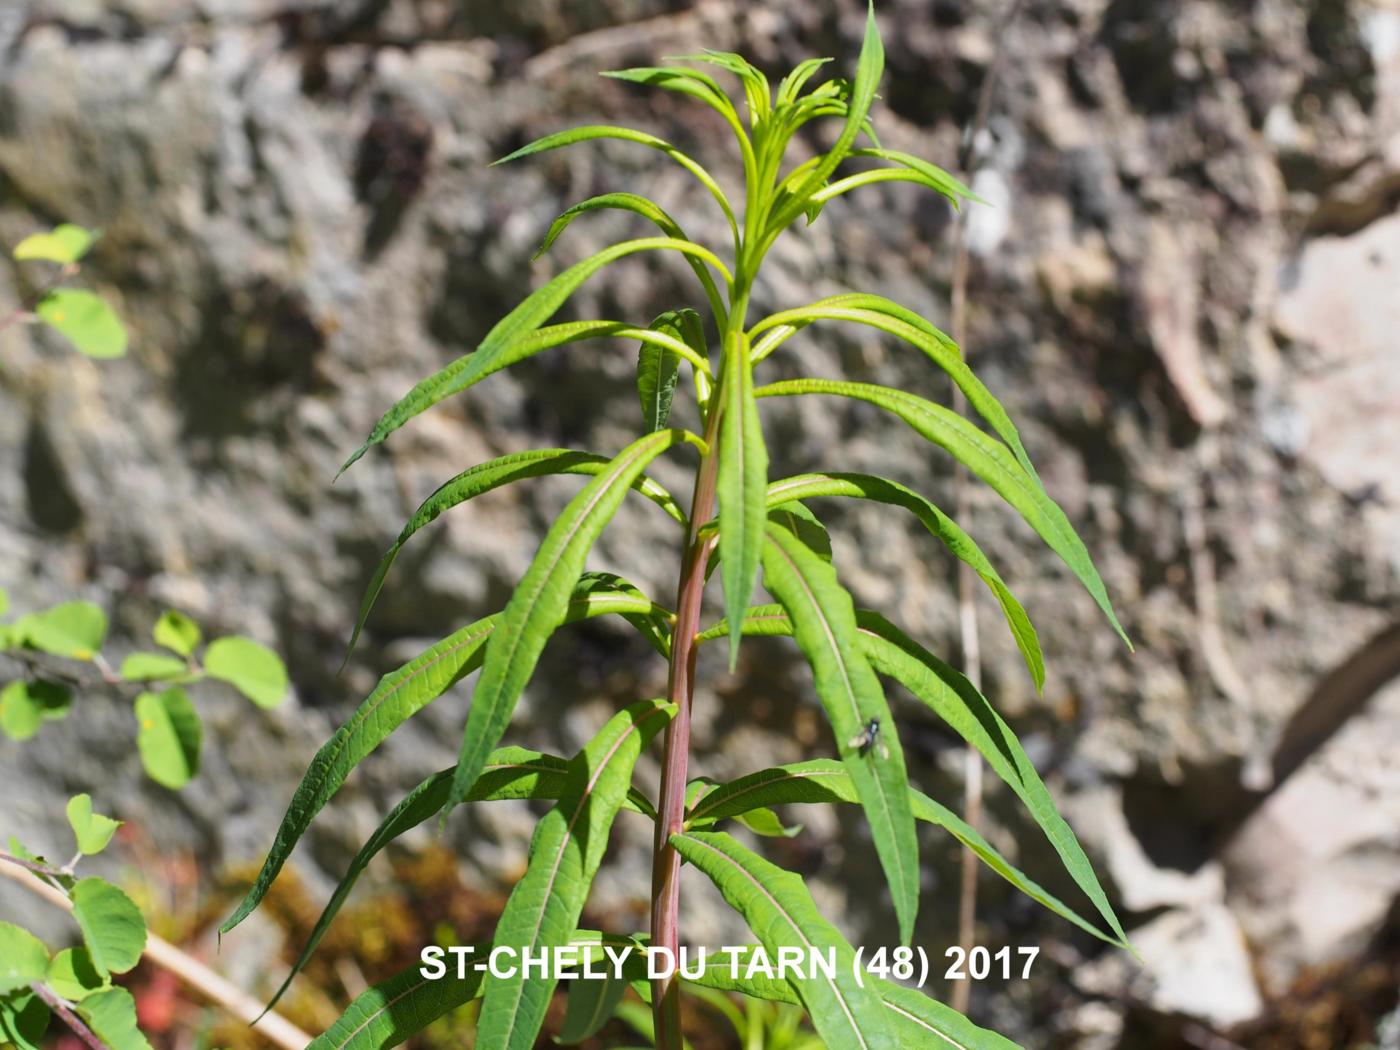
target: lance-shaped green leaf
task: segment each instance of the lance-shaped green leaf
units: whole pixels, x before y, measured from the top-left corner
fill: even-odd
[[[389,572],[403,547],[415,533],[437,519],[442,513],[487,492],[525,478],[563,474],[597,476],[610,462],[605,456],[565,449],[539,449],[509,454],[470,468],[443,484],[419,506],[381,560],[366,590],[347,649],[346,661],[352,652]],[[684,526],[686,517],[669,493],[650,479],[641,474],[632,486]]]
[[[494,162],[492,166],[502,164],[530,155],[583,142],[604,139],[620,140],[642,145],[661,151],[692,174],[709,191],[725,215],[732,232],[737,236],[737,225],[731,205],[717,182],[701,165],[669,143],[651,134],[620,126],[595,125],[581,127],[545,136]]]
[[[741,55],[732,52],[707,49],[700,54],[669,56],[667,60],[700,62],[716,66],[738,77],[744,89],[751,123],[756,124],[763,121],[771,109],[771,92],[766,76]]]
[[[665,236],[680,240],[690,240],[676,221],[656,203],[638,194],[627,192],[613,192],[592,197],[572,206],[554,220],[533,258],[538,259],[549,250],[560,235],[580,215],[600,209],[617,209],[633,212],[653,222]],[[686,255],[685,259],[703,286],[710,305],[716,316],[722,316],[725,311],[723,299],[705,262],[697,257]]]
[[[70,265],[79,261],[88,251],[96,238],[96,234],[82,227],[71,224],[60,224],[51,230],[32,234],[22,240],[13,250],[13,258],[21,261],[32,260],[45,261],[63,265]]]
[[[738,126],[738,116],[731,101],[714,78],[701,71],[684,67],[637,67],[627,69],[601,72],[602,76],[634,83],[660,87],[696,98],[720,113],[731,126]]]
[[[957,345],[948,337],[924,319],[884,297],[872,295],[843,295],[805,307],[773,315],[753,327],[751,335],[775,325],[803,326],[821,319],[844,320],[873,327],[903,339],[920,350],[951,377],[967,398],[969,404],[1007,445],[1027,475],[1040,486],[1041,481],[1021,441],[1018,431],[1003,407],[965,362]]]
[[[820,759],[760,770],[715,788],[689,811],[686,827],[702,828],[724,819],[742,819],[746,814],[776,805],[811,803],[858,803],[856,788],[842,765],[829,759]],[[1014,866],[975,830],[949,809],[916,789],[910,789],[911,808],[916,820],[944,828],[1012,886],[1051,911],[1101,940],[1117,945],[1121,942],[1086,920]]]
[[[943,447],[1001,495],[1061,558],[1090,593],[1125,643],[1132,647],[1115,614],[1102,581],[1084,545],[1063,512],[1006,446],[955,412],[904,391],[876,385],[815,379],[802,379],[771,384],[754,391],[757,397],[815,394],[840,396],[868,402],[895,414],[930,441]]]
[[[564,1045],[575,1045],[593,1036],[611,1019],[628,987],[628,981],[610,971],[599,977],[580,977],[569,982],[565,1016],[557,1040]]]
[[[806,973],[791,981],[827,1046],[864,1050],[892,1050],[899,1045],[893,1038],[884,1011],[870,984],[856,981],[854,949],[821,914],[801,878],[764,860],[724,833],[690,832],[670,836],[674,848],[713,882],[729,904],[739,912],[773,958],[784,948],[801,950]],[[805,965],[809,959],[831,964],[829,971],[824,965]]]
[[[679,376],[680,356],[664,345],[645,342],[640,345],[636,376],[637,388],[646,432],[652,432],[664,428],[668,420]],[[684,308],[665,312],[654,319],[649,327],[684,342],[703,357],[706,351],[700,315],[691,309]]]
[[[846,120],[837,141],[795,188],[769,222],[768,236],[775,236],[803,212],[808,198],[821,187],[848,153],[863,125],[875,96],[877,86],[883,71],[884,52],[875,19],[873,0],[869,6],[865,33],[850,101],[847,106]]]
[[[101,976],[128,972],[139,961],[146,942],[147,931],[139,909],[124,892],[101,878],[89,877],[78,881],[70,891],[74,916],[80,928],[92,963]]]
[[[736,622],[752,597],[762,553],[765,516],[768,458],[753,389],[747,341],[738,331],[726,336],[721,382],[722,391],[717,488],[719,507],[719,548],[725,605],[728,615]],[[736,666],[740,637],[737,627],[730,637],[730,670]]]
[[[892,1021],[891,1026],[901,1047],[935,1047],[948,1050],[1021,1050],[1019,1045],[992,1031],[979,1027],[951,1008],[916,990],[881,979],[878,983],[878,993]]]
[[[658,699],[635,704],[613,717],[570,764],[567,784],[558,805],[540,821],[532,838],[527,871],[510,895],[493,939],[494,946],[510,945],[525,954],[568,943],[606,848],[612,822],[626,797],[634,765],[647,741],[668,722],[676,707]],[[534,1046],[558,976],[529,974],[521,966],[510,977],[488,975],[477,1032],[479,1043],[501,1050],[529,1050]]]
[[[589,550],[622,501],[624,495],[653,459],[678,443],[696,440],[681,430],[665,430],[641,437],[626,448],[570,502],[550,529],[499,619],[500,628],[488,642],[463,736],[449,808],[466,798],[488,755],[500,742],[519,698],[551,633],[565,620],[571,591],[582,573]]]
[[[764,582],[793,619],[795,640],[812,667],[816,691],[831,723],[843,761],[856,786],[890,889],[903,943],[909,943],[918,906],[919,876],[916,833],[909,802],[909,787],[897,731],[877,677],[859,648],[854,610],[850,596],[838,582],[835,571],[785,529],[770,522],[764,553]]]
[[[934,656],[877,613],[859,613],[861,646],[877,671],[897,680],[977,750],[1026,807],[1059,856],[1069,874],[1088,897],[1124,948],[1133,949],[1076,836],[1057,810],[1049,792],[1010,727],[965,676]]]
[[[797,65],[780,83],[776,97],[776,104],[790,104],[796,101],[803,88],[813,75],[819,71],[822,66],[832,61],[831,57],[808,58]]]
[[[907,509],[958,558],[970,566],[991,590],[1001,607],[1014,639],[1024,658],[1037,689],[1043,688],[1044,662],[1037,634],[1025,611],[976,543],[950,518],[924,497],[893,481],[868,475],[848,473],[798,475],[772,483],[768,492],[769,506],[776,508],[792,500],[831,496],[845,496],[875,501]]]
[[[484,646],[500,621],[499,613],[464,627],[385,676],[357,710],[317,753],[302,779],[283,818],[272,847],[254,883],[232,916],[220,928],[221,934],[232,929],[258,905],[316,814],[342,785],[352,769],[384,740],[393,730],[481,665]],[[657,608],[628,585],[628,590],[615,592],[596,577],[583,579],[564,615],[568,622],[606,614],[651,615]]]
[[[581,284],[603,267],[628,255],[651,250],[672,250],[710,262],[729,278],[726,267],[712,252],[691,242],[665,237],[630,240],[610,247],[564,270],[521,302],[489,331],[477,348],[416,385],[377,422],[365,443],[342,465],[340,473],[409,420],[445,398],[465,390],[487,376],[547,348],[584,339],[607,335],[644,339],[660,339],[664,336],[614,322],[590,321],[541,328]],[[684,344],[674,341],[677,351],[689,359],[695,356]],[[703,358],[693,361],[702,371],[709,367]]]
[[[889,167],[865,170],[824,185],[810,197],[808,207],[812,209],[819,209],[832,199],[863,186],[885,182],[908,182],[933,189],[947,198],[956,209],[960,200],[950,192],[944,183],[929,178],[918,170],[907,167]]]
[[[310,959],[365,868],[388,844],[441,811],[449,796],[453,769],[449,768],[434,774],[417,785],[384,819],[354,857],[323,910],[297,959],[279,988],[264,1010],[271,1010]],[[565,759],[516,747],[498,749],[491,755],[468,801],[490,801],[506,799],[558,799],[567,784],[568,763]]]
[[[830,536],[822,522],[800,501],[800,497],[778,500],[773,499],[774,486],[770,485],[768,491],[768,519],[786,528],[822,560],[829,563],[832,559],[832,548]]]
[[[882,159],[913,170],[927,180],[929,185],[950,199],[956,205],[959,199],[985,204],[987,203],[959,180],[942,168],[915,155],[904,152],[876,147],[852,148],[848,156]]]
[[[126,353],[128,342],[126,329],[109,304],[96,294],[82,289],[60,288],[47,293],[36,305],[35,312],[40,320],[63,335],[82,353],[90,357],[101,359],[121,357]]]

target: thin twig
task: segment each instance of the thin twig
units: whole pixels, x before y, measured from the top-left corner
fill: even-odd
[[[961,166],[970,181],[981,159],[978,155],[979,142],[989,116],[994,89],[1005,52],[1006,39],[1021,10],[1024,0],[1010,0],[1009,10],[1002,21],[993,58],[982,83],[974,117],[961,151]],[[975,602],[977,579],[970,565],[960,561],[958,571],[959,621],[965,675],[980,692],[982,685],[980,643]],[[967,204],[957,214],[954,226],[954,255],[951,295],[951,335],[967,357],[967,292],[969,261],[967,238]],[[958,924],[958,942],[966,958],[974,946],[979,858],[965,845],[961,855]],[[964,755],[965,794],[964,820],[975,829],[981,824],[983,799],[983,762],[977,750],[969,744]],[[955,503],[957,519],[967,528],[970,511],[970,485],[966,468],[959,462],[955,474]],[[952,984],[949,1004],[960,1012],[967,1012],[971,983],[965,980]],[[954,388],[953,410],[964,415],[968,407],[961,389]]]
[[[282,1050],[303,1050],[312,1038],[283,1016],[271,1011],[264,1013],[261,1003],[191,956],[154,933],[148,932],[143,955],[156,965],[169,972],[210,1001],[249,1025]],[[67,896],[41,881],[27,870],[18,866],[0,865],[0,873],[23,886],[53,905],[71,911],[72,905]]]
[[[50,1007],[78,1037],[86,1045],[93,1050],[108,1050],[106,1045],[86,1024],[78,1015],[74,1013],[67,1002],[43,982],[35,981],[29,984],[34,993]]]
[[[37,863],[14,855],[6,851],[0,851],[0,861],[5,861],[16,865],[36,874],[54,878],[63,877],[66,873],[61,870],[41,863]]]

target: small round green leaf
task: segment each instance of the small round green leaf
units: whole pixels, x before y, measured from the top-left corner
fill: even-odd
[[[73,913],[79,925],[92,962],[98,973],[104,977],[114,973],[123,973],[133,968],[139,960],[146,943],[146,926],[138,908],[124,892],[101,878],[89,877],[77,882],[72,889]]]
[[[11,683],[0,692],[0,730],[13,740],[25,740],[35,735],[44,721],[60,719],[66,715],[71,704],[72,694],[67,687],[50,681],[40,680],[31,682],[19,681]]]
[[[102,298],[91,292],[79,289],[58,289],[49,293],[37,304],[36,312],[40,320],[64,335],[81,352],[93,358],[114,358],[123,356],[127,349],[128,339],[126,329],[113,310]]]
[[[139,1028],[134,998],[125,988],[113,987],[88,995],[78,1006],[78,1011],[91,1027],[94,1033],[112,1050],[151,1050],[150,1044]]]
[[[163,613],[154,626],[153,637],[156,643],[175,652],[184,657],[189,657],[202,638],[201,629],[191,618],[177,611],[170,610]]]
[[[107,617],[101,608],[90,602],[74,601],[59,604],[49,610],[23,618],[25,641],[34,648],[53,655],[89,661],[101,647],[107,633]]]
[[[95,855],[105,849],[115,832],[123,822],[93,812],[92,801],[87,793],[72,796],[67,804],[67,817],[75,835],[79,851],[84,855]]]
[[[191,672],[184,660],[161,653],[137,652],[129,655],[124,659],[120,669],[121,676],[129,681],[175,680],[187,677]]]
[[[0,920],[0,994],[7,994],[28,987],[31,982],[43,980],[49,963],[48,951],[43,942],[23,928]]]
[[[180,789],[197,773],[202,739],[202,728],[199,716],[184,690],[173,687],[161,693],[144,692],[137,697],[134,707],[139,726],[137,740],[143,766],[149,776],[159,784],[172,789]]]
[[[20,242],[13,251],[13,256],[17,261],[33,260],[44,261],[65,265],[75,263],[85,255],[96,238],[95,234],[79,226],[71,224],[61,224],[52,230],[31,235]]]
[[[87,950],[80,947],[62,950],[54,956],[48,966],[46,982],[56,993],[71,1002],[77,1002],[107,986],[109,982],[98,973]]]
[[[227,682],[260,707],[271,708],[278,706],[285,698],[288,688],[287,672],[280,658],[270,649],[248,638],[235,636],[217,639],[209,646],[204,659],[205,672],[210,676]]]

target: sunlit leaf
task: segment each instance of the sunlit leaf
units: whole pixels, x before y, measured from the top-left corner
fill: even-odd
[[[96,234],[82,227],[71,224],[60,224],[52,230],[33,234],[23,239],[13,250],[13,257],[19,261],[34,260],[50,262],[62,265],[68,265],[78,262],[88,251],[96,238]]]
[[[95,293],[81,289],[60,288],[47,293],[34,308],[39,319],[66,337],[79,351],[88,356],[101,359],[121,357],[126,353],[128,342],[126,329],[109,304]]]
[[[726,340],[721,381],[721,410],[717,491],[719,506],[719,549],[725,606],[728,616],[739,618],[751,599],[762,555],[766,500],[768,457],[754,395],[747,340],[739,333],[732,333]],[[730,635],[729,658],[731,671],[736,665],[741,635],[737,629]]]
[[[0,920],[0,996],[28,987],[31,982],[44,980],[49,962],[49,953],[43,942],[23,928]]]
[[[77,1006],[77,1010],[93,1031],[112,1050],[151,1050],[149,1042],[139,1028],[135,1000],[125,988],[114,987],[99,991],[84,998]]]
[[[211,643],[205,653],[204,670],[209,677],[227,682],[254,703],[263,708],[272,708],[281,704],[286,697],[289,684],[286,668],[278,655],[270,649],[249,638],[234,636],[217,639]]]
[[[75,837],[79,853],[83,855],[94,855],[103,851],[123,822],[94,812],[91,797],[84,792],[69,798],[66,809],[67,818]]]
[[[173,651],[183,657],[189,657],[202,640],[202,633],[197,623],[185,614],[169,609],[160,616],[153,628],[153,639],[157,644]]]
[[[80,947],[65,949],[57,953],[49,963],[45,981],[58,994],[71,1002],[77,1002],[111,983],[98,973],[86,949]]]
[[[190,676],[190,669],[184,660],[163,653],[135,652],[124,658],[119,671],[121,677],[129,681],[138,682],[181,679]]]
[[[143,692],[136,698],[134,707],[138,725],[137,741],[143,767],[151,778],[167,788],[178,789],[184,786],[197,774],[202,743],[202,725],[197,712],[184,689],[171,688],[159,693]]]
[[[107,633],[107,617],[101,608],[89,602],[73,601],[59,604],[46,611],[26,616],[23,620],[25,641],[33,648],[53,655],[81,660],[90,660],[101,647]]]
[[[41,679],[30,681],[14,681],[0,690],[0,730],[13,740],[25,740],[35,735],[45,721],[62,719],[71,709],[72,693],[67,686]]]
[[[93,964],[99,974],[105,977],[113,973],[124,973],[133,968],[139,960],[146,943],[146,927],[138,908],[124,892],[101,878],[89,877],[78,881],[71,890],[74,916],[82,932],[85,944]]]

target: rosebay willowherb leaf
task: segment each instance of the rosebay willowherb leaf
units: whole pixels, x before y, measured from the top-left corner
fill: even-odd
[[[548,533],[498,621],[500,628],[486,645],[481,676],[475,688],[461,746],[449,807],[465,799],[489,752],[498,745],[521,694],[550,635],[567,615],[569,596],[582,573],[587,553],[622,501],[623,496],[652,460],[673,446],[698,440],[688,432],[671,429],[647,435],[628,446],[570,502]]]
[[[726,611],[739,616],[751,599],[762,554],[766,504],[768,458],[752,386],[752,368],[743,334],[735,332],[726,342],[721,380],[720,439],[717,487],[719,506],[719,551]],[[736,665],[740,636],[737,631],[730,636],[730,670]]]
[[[910,940],[918,907],[919,873],[916,833],[909,802],[907,774],[895,724],[879,682],[859,646],[853,605],[850,596],[838,582],[835,570],[780,525],[769,522],[763,560],[765,584],[791,616],[796,641],[812,668],[816,693],[830,721],[844,765],[856,786],[889,885],[903,944]],[[865,742],[863,736],[873,725],[880,738]]]
[[[675,706],[658,700],[638,702],[612,718],[570,763],[559,803],[539,822],[531,842],[527,871],[511,893],[492,940],[496,946],[509,945],[524,953],[566,944],[571,936],[606,848],[612,822],[625,800],[634,764],[648,741],[674,715]],[[477,1034],[479,1043],[504,1050],[529,1050],[534,1046],[558,977],[516,968],[511,976],[487,975]]]
[[[1062,511],[1005,445],[948,409],[902,390],[869,384],[817,379],[799,379],[771,384],[757,389],[754,396],[831,395],[869,402],[900,417],[926,439],[944,448],[1002,496],[1061,558],[1089,592],[1124,641],[1132,648],[1107,596],[1106,589],[1083,544]]]

